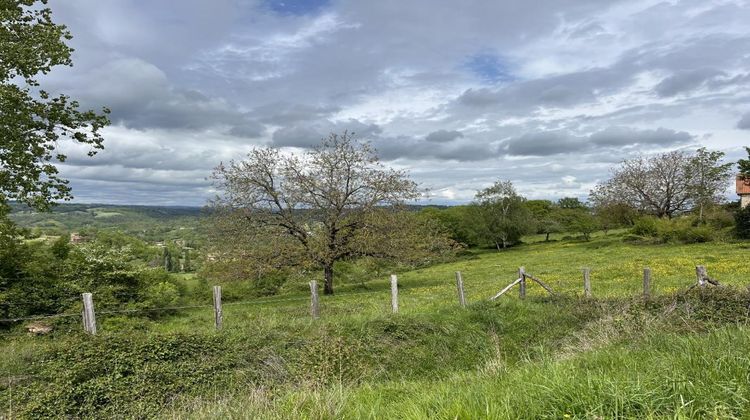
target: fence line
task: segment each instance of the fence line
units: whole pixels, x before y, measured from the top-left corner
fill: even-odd
[[[262,305],[311,299],[311,307],[310,316],[317,319],[320,315],[320,306],[318,298],[317,282],[310,281],[310,298],[304,296],[278,299],[274,298],[239,301],[225,303],[221,303],[221,286],[214,286],[213,304],[184,305],[180,306],[107,310],[95,311],[99,315],[127,314],[155,312],[190,309],[214,308],[215,329],[221,329],[223,321],[222,305],[232,306],[239,305]],[[12,322],[72,317],[83,317],[85,331],[91,334],[97,334],[93,295],[89,293],[82,293],[83,309],[82,313],[63,313],[20,317],[2,318],[0,322]],[[518,269],[519,278],[507,286],[490,300],[496,299],[516,285],[520,285],[519,297],[523,299],[526,294],[526,279],[536,282],[551,294],[555,294],[550,287],[536,277],[526,272],[523,266]],[[709,277],[704,266],[696,266],[697,280],[687,291],[697,286],[720,285],[717,281]],[[396,275],[391,275],[390,281],[391,303],[393,313],[398,313],[399,308],[398,295],[398,281]],[[646,267],[643,272],[643,296],[647,298],[651,295],[651,270]],[[458,303],[461,307],[465,307],[465,296],[463,288],[463,278],[461,272],[456,272],[456,282],[459,295]],[[590,269],[584,268],[583,296],[587,298],[592,296],[591,285]],[[347,293],[339,296],[348,297],[375,293],[384,294],[384,290],[369,290],[365,291]],[[421,289],[416,287],[412,289]]]

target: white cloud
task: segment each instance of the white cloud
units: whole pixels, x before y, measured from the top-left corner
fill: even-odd
[[[750,5],[747,1],[559,0],[486,2],[469,0],[460,4],[422,0],[403,2],[336,2],[296,13],[276,13],[254,0],[184,1],[179,9],[166,0],[147,2],[84,0],[52,3],[54,14],[73,30],[76,67],[56,70],[43,81],[90,106],[111,106],[116,125],[105,130],[105,151],[92,160],[73,150],[64,170],[80,200],[185,202],[173,190],[178,187],[188,191],[191,204],[199,204],[211,194],[205,178],[218,161],[240,157],[253,145],[308,146],[331,131],[349,129],[371,139],[389,165],[410,169],[415,179],[431,188],[434,201],[468,201],[477,190],[499,178],[514,179],[520,191],[534,198],[584,195],[593,182],[607,176],[608,166],[636,153],[704,145],[734,153],[746,142],[750,122],[750,26]],[[468,68],[466,63],[481,54],[480,68]],[[483,71],[504,77],[482,77]]]

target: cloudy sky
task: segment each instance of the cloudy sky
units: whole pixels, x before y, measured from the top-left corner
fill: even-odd
[[[92,159],[64,144],[72,158],[62,167],[79,202],[187,205],[201,205],[214,194],[206,178],[219,162],[241,158],[254,145],[303,149],[319,142],[327,133],[347,129],[372,142],[388,165],[409,170],[413,178],[431,191],[431,203],[468,202],[477,190],[499,179],[511,179],[522,193],[533,198],[583,197],[620,160],[643,153],[704,146],[724,151],[735,161],[750,138],[750,1],[539,0],[535,1],[349,0],[50,0],[56,20],[69,26],[74,36],[74,68],[57,68],[46,81],[48,89],[68,93],[87,107],[108,106],[112,111],[113,125],[105,130],[105,150]]]

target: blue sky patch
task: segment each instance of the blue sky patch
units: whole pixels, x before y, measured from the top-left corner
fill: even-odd
[[[510,81],[514,79],[510,71],[508,64],[498,55],[489,53],[478,53],[469,57],[464,66],[468,69],[484,82],[489,83],[494,83]]]

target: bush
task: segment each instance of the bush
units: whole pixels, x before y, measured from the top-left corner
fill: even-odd
[[[650,237],[655,237],[658,233],[658,229],[657,225],[659,220],[652,216],[645,216],[636,220],[631,232],[636,235]]]
[[[637,220],[630,233],[640,236],[654,238],[657,242],[666,243],[674,242],[689,243],[696,243],[709,242],[715,239],[717,234],[717,227],[705,224],[700,224],[695,217],[687,216],[670,219],[658,219],[648,215]]]
[[[169,282],[161,282],[149,286],[146,290],[146,296],[145,307],[164,307],[176,305],[180,298],[180,293],[177,286]]]
[[[750,239],[750,206],[748,206],[742,209],[741,209],[735,213],[735,232],[738,237],[744,239]]]

